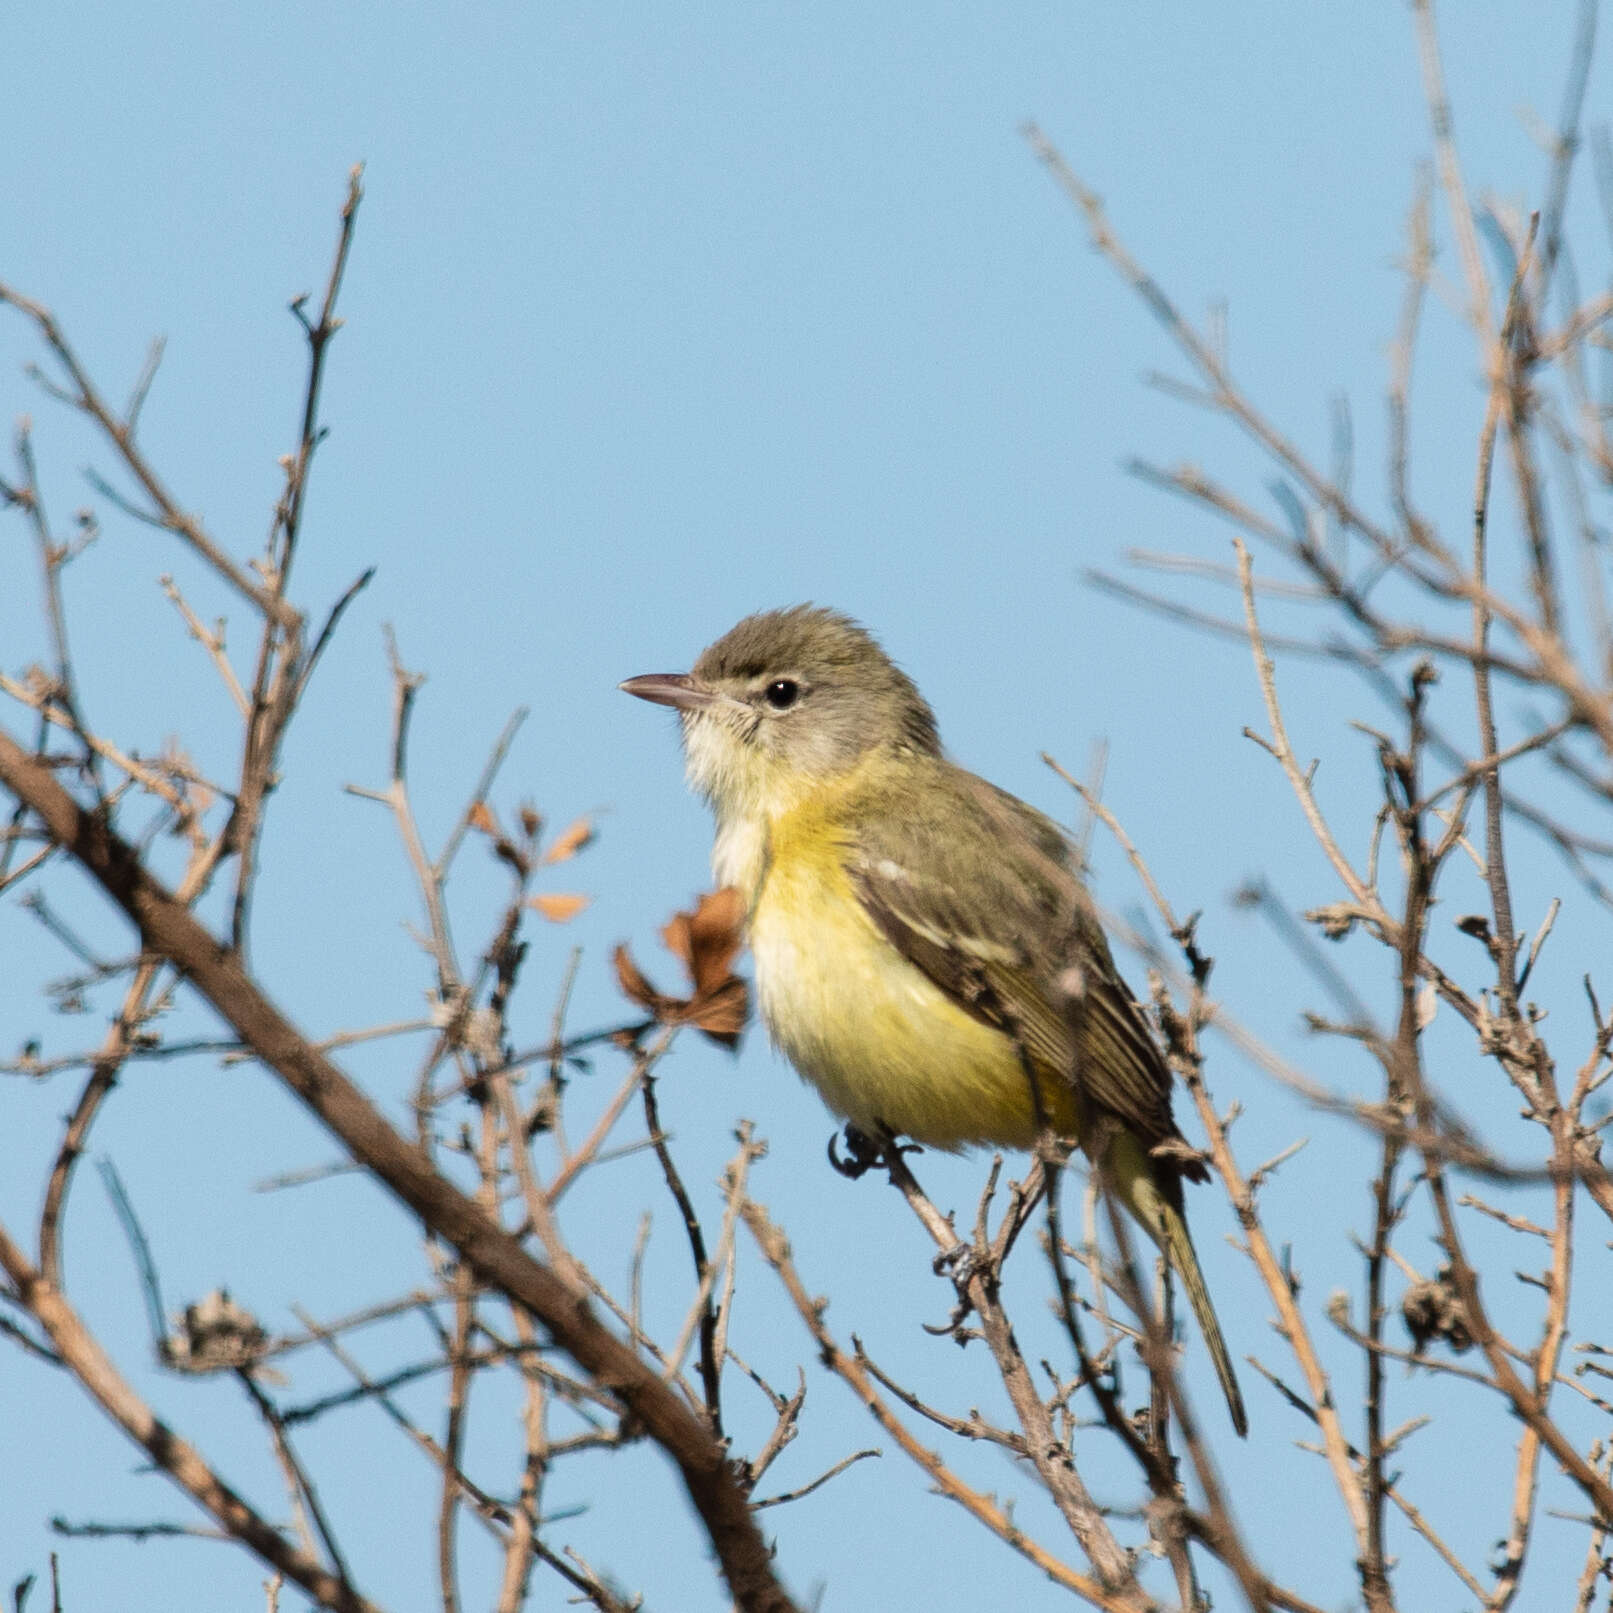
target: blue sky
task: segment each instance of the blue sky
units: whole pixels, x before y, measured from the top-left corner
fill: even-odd
[[[1229,893],[1261,872],[1298,908],[1336,894],[1272,766],[1237,736],[1261,715],[1246,652],[1147,619],[1082,584],[1135,546],[1229,558],[1227,535],[1123,474],[1130,456],[1205,462],[1260,498],[1263,474],[1233,433],[1143,384],[1173,360],[1158,328],[1102,263],[1018,131],[1033,117],[1105,199],[1122,235],[1193,317],[1224,301],[1234,370],[1304,447],[1326,459],[1333,399],[1353,403],[1360,484],[1382,494],[1383,391],[1407,209],[1429,142],[1407,7],[776,7],[34,7],[9,18],[0,278],[49,304],[114,397],[127,390],[154,335],[169,345],[145,418],[146,450],[237,555],[259,545],[295,426],[303,359],[286,300],[323,282],[348,166],[363,160],[366,180],[296,591],[315,613],[374,564],[294,730],[266,847],[253,956],[270,989],[315,1033],[416,1014],[429,977],[408,933],[418,911],[389,821],[341,785],[382,783],[390,705],[381,624],[426,674],[411,755],[427,835],[443,836],[510,710],[531,708],[494,801],[534,800],[555,823],[595,812],[601,837],[558,881],[593,898],[573,926],[536,935],[523,1012],[540,1039],[570,943],[585,947],[571,1021],[580,1028],[619,1016],[606,957],[620,938],[667,978],[654,929],[705,881],[709,826],[682,788],[671,722],[615,692],[623,676],[679,668],[744,613],[810,598],[866,620],[930,697],[955,756],[1069,822],[1076,809],[1038,753],[1082,772],[1097,740],[1110,743],[1106,794],[1182,910],[1201,908],[1222,994],[1291,1052],[1314,991]],[[265,1198],[252,1181],[330,1157],[330,1147],[259,1072],[201,1062],[133,1072],[95,1137],[129,1182],[174,1297],[226,1283],[274,1327],[418,1280],[409,1228],[352,1180]],[[737,1062],[687,1040],[666,1067],[663,1100],[709,1211],[734,1117],[752,1115],[773,1147],[756,1180],[840,1328],[876,1340],[955,1410],[990,1397],[989,1379],[917,1333],[948,1301],[894,1195],[826,1174],[827,1114],[754,1032]],[[222,768],[234,743],[227,704],[154,583],[173,568],[207,617],[231,610],[158,535],[111,519],[67,583],[86,705],[97,723],[148,750],[174,733]],[[890,1451],[770,1519],[790,1584],[826,1607],[958,1605],[957,1586],[1002,1583],[1026,1609],[1059,1595],[943,1506]],[[0,1376],[0,1442],[31,1457],[0,1476],[0,1574],[43,1567],[49,1517],[187,1516],[88,1407],[46,1373],[12,1362]],[[1525,114],[1555,112],[1572,28],[1570,9],[1484,3],[1446,8],[1446,62],[1470,184],[1506,199],[1538,198],[1545,164]],[[1343,1605],[1354,1582],[1334,1497],[1283,1408],[1246,1375],[1255,1438],[1223,1456],[1259,1553],[1324,1605]],[[83,1179],[69,1227],[72,1290],[152,1398],[274,1508],[278,1484],[228,1386],[164,1380],[144,1361],[131,1263],[95,1182]],[[359,1413],[312,1436],[369,1592],[400,1610],[432,1605],[429,1542],[395,1521],[428,1517],[430,1477],[378,1417]],[[572,1479],[562,1500],[630,1492],[640,1536],[604,1501],[566,1536],[660,1608],[722,1605],[662,1466],[632,1455]],[[243,1605],[259,1574],[228,1547],[66,1545],[68,1606]],[[1416,397],[1418,495],[1459,526],[1482,399],[1474,358],[1437,307]],[[0,1046],[89,1042],[114,1003],[53,1021],[31,988],[71,968],[10,896],[0,906]],[[38,353],[19,319],[0,320],[0,403],[30,415],[57,519],[88,497],[77,473],[106,457],[19,372]],[[1352,1140],[1225,1054],[1210,1081],[1247,1110],[1238,1148],[1251,1165],[1308,1132],[1328,1169],[1365,1184]],[[1365,699],[1295,668],[1291,715],[1365,844],[1371,747],[1346,727]],[[1298,1173],[1269,1190],[1268,1212],[1310,1276],[1308,1303],[1357,1280],[1348,1236],[1365,1225],[1365,1190],[1319,1219]],[[0,1216],[26,1228],[71,1087],[0,1088],[18,1162],[0,1177]],[[1195,1224],[1235,1354],[1281,1355],[1224,1208],[1207,1202]],[[630,1165],[578,1206],[578,1240],[619,1282],[651,1178]],[[842,1388],[817,1372],[786,1487],[875,1438]],[[42,653],[26,534],[12,522],[0,595],[0,664],[13,673]],[[756,1345],[787,1381],[811,1353],[753,1261]],[[454,895],[463,943],[486,937],[502,884],[468,857]],[[1414,1542],[1403,1542],[1408,1606],[1450,1603],[1454,1585]],[[406,1092],[414,1057],[368,1050],[350,1065],[384,1102]],[[972,1206],[981,1160],[929,1162],[940,1201]],[[1439,1385],[1429,1400],[1471,1438],[1495,1434],[1496,1415]],[[1431,1503],[1454,1480],[1445,1455],[1407,1458],[1412,1494]],[[1099,894],[1124,912],[1138,902],[1121,860],[1098,843]],[[657,1292],[671,1305],[682,1270],[665,1206]],[[1477,1558],[1505,1513],[1444,1520]],[[1318,1074],[1348,1091],[1371,1075],[1330,1046]],[[1023,1497],[1031,1488],[1005,1465],[969,1458],[982,1484]],[[1580,1550],[1569,1525],[1542,1524],[1542,1556]],[[1213,1423],[1213,1385],[1194,1346],[1189,1367]],[[334,1476],[351,1449],[363,1450],[366,1484]],[[1293,1507],[1268,1517],[1271,1463]],[[1584,968],[1565,945],[1563,992]]]

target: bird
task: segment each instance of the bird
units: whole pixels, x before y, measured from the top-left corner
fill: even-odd
[[[1183,1183],[1209,1177],[1172,1117],[1172,1074],[1145,1014],[1119,973],[1068,835],[1049,817],[946,757],[931,706],[870,632],[847,615],[810,603],[748,616],[698,655],[691,672],[630,677],[621,690],[678,712],[688,782],[714,811],[713,872],[720,885],[737,887],[745,910],[761,1015],[773,1042],[855,1134],[955,1151],[979,1145],[1032,1150],[1045,1127],[1083,1150],[1183,1283],[1240,1437],[1248,1432],[1244,1402],[1185,1218]]]

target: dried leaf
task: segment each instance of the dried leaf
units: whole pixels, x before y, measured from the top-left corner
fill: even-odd
[[[531,803],[522,803],[518,813],[523,832],[529,839],[536,839],[542,827],[542,817]]]
[[[689,1020],[707,1036],[732,1050],[736,1048],[749,1015],[749,993],[747,983],[736,975],[731,975],[712,992],[699,994],[689,1005]]]
[[[692,950],[690,940],[689,914],[679,911],[662,928],[660,933],[664,945],[692,972],[691,966]]]
[[[743,944],[745,911],[743,898],[737,887],[728,886],[701,898],[691,927],[695,953],[694,962],[697,978],[705,974],[728,973]]]
[[[662,1004],[666,1001],[637,967],[630,954],[626,945],[622,943],[613,950],[612,959],[620,988],[629,998],[659,1017]]]
[[[540,860],[545,864],[553,864],[568,860],[590,844],[595,837],[595,832],[590,818],[585,815],[574,822],[561,832],[550,844]]]
[[[1456,1354],[1464,1353],[1473,1346],[1474,1338],[1448,1264],[1440,1266],[1435,1279],[1421,1279],[1408,1288],[1402,1300],[1402,1318],[1420,1355],[1435,1338],[1445,1341]]]
[[[588,905],[590,898],[586,895],[571,893],[539,893],[528,898],[529,905],[547,919],[557,923],[566,922],[573,918]]]
[[[676,914],[661,932],[669,949],[683,961],[697,992],[715,988],[728,976],[743,939],[743,901],[737,888],[729,886],[700,897],[693,912]]]
[[[666,945],[683,962],[695,989],[689,998],[670,997],[657,991],[633,963],[625,947],[618,947],[614,956],[619,982],[627,995],[651,1011],[663,1024],[688,1024],[733,1051],[749,1015],[749,986],[730,967],[742,944],[744,909],[740,892],[730,887],[699,898],[693,911],[676,913],[660,932]]]
[[[495,836],[500,832],[496,818],[486,802],[478,800],[471,808],[467,819],[468,827],[490,836]]]

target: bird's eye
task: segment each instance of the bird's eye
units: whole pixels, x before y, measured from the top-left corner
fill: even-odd
[[[770,706],[780,711],[790,708],[799,699],[800,689],[798,683],[790,679],[777,679],[770,683],[764,692],[765,698]]]

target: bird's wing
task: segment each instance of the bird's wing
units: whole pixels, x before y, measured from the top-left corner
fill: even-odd
[[[846,824],[849,872],[860,899],[877,926],[903,956],[968,1012],[1019,1040],[1041,1075],[1073,1082],[1084,1098],[1118,1119],[1148,1147],[1179,1134],[1171,1117],[1171,1076],[1140,1007],[1123,982],[1074,868],[1073,850],[1057,825],[1021,801],[939,758],[923,786],[898,799],[856,802]]]

